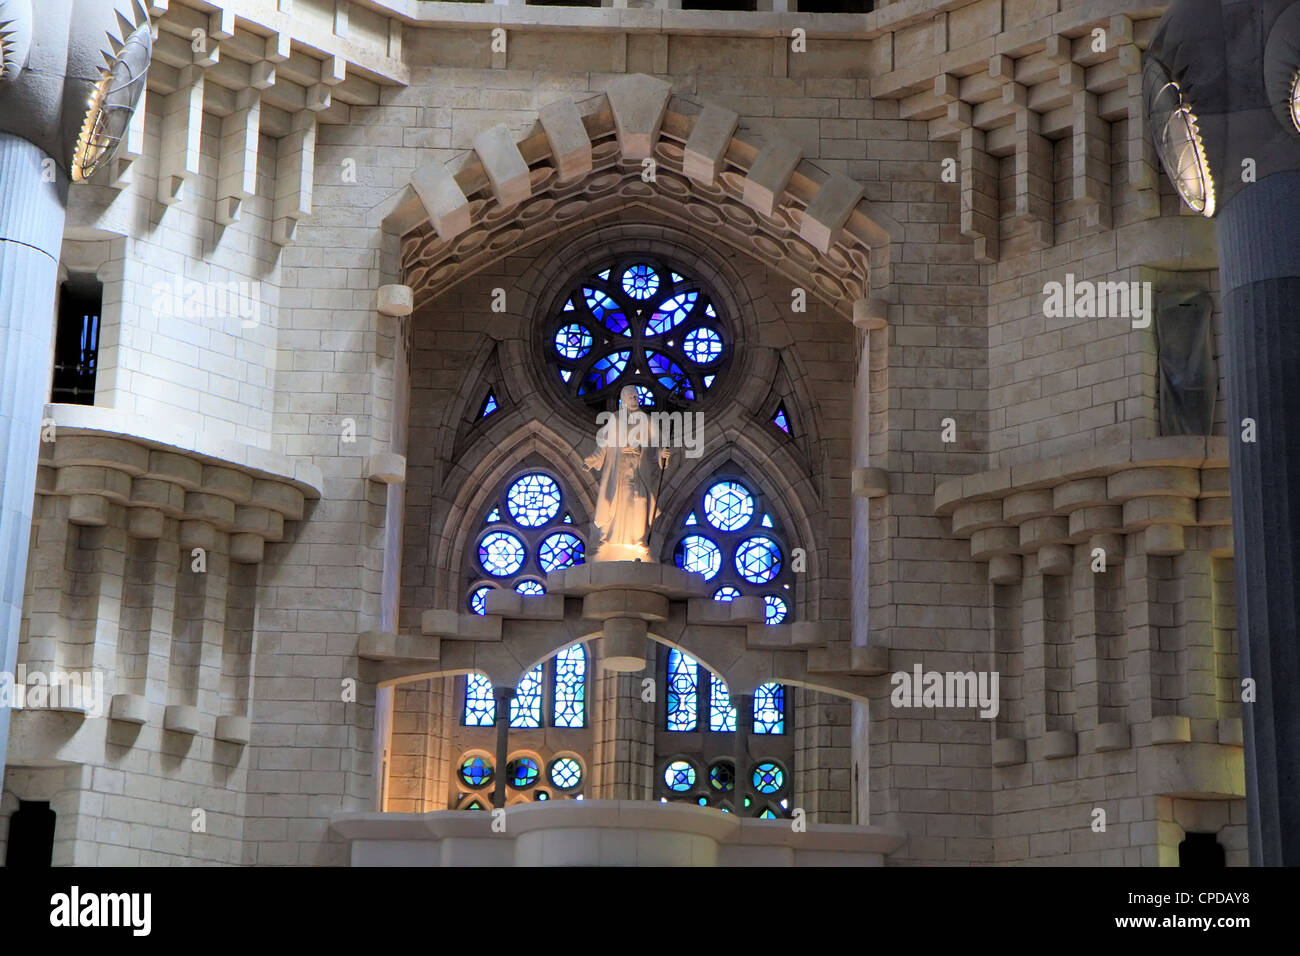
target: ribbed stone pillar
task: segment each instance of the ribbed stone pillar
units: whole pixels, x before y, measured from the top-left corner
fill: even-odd
[[[1228,360],[1228,421],[1241,673],[1256,681],[1256,702],[1243,704],[1250,855],[1252,865],[1300,865],[1300,500],[1300,276],[1300,172],[1271,175],[1237,194],[1220,213],[1218,227],[1221,281]],[[1242,440],[1243,419],[1254,419],[1256,439],[1253,443]]]
[[[48,157],[31,142],[0,132],[0,450],[0,603],[0,669],[13,675],[15,668],[40,438],[40,424],[47,396],[57,266],[64,224],[64,188],[60,182],[42,182],[42,164]],[[0,707],[0,787],[6,758],[10,710]]]

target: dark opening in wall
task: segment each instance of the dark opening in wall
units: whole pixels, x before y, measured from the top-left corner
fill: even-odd
[[[745,12],[755,12],[757,8],[756,0],[682,0],[682,10],[738,11]]]
[[[1216,833],[1194,833],[1188,832],[1184,841],[1179,846],[1179,866],[1185,868],[1197,868],[1201,869],[1222,868],[1226,867],[1224,847],[1217,842]]]
[[[873,11],[875,4],[874,0],[797,0],[797,4],[791,4],[791,10],[799,12],[828,13],[868,13]]]
[[[93,275],[74,275],[63,283],[60,294],[54,353],[54,370],[50,401],[56,403],[92,405],[94,401],[102,306],[102,285]]]
[[[56,815],[47,801],[20,801],[18,808],[10,818],[5,863],[6,868],[28,869],[48,867],[52,865],[52,860]]]

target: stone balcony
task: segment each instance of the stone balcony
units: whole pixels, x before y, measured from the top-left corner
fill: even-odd
[[[814,824],[797,831],[792,820],[742,819],[716,809],[680,803],[603,800],[599,801],[558,801],[505,807],[500,817],[479,811],[438,811],[422,814],[368,812],[333,817],[330,829],[348,842],[351,866],[883,866],[886,857],[904,844],[903,834],[881,827]]]

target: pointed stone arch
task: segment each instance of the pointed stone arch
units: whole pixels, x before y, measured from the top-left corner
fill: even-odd
[[[576,498],[581,513],[574,515],[575,523],[584,523],[595,511],[596,482],[592,476],[574,467],[575,449],[564,437],[539,420],[531,419],[522,423],[498,443],[473,449],[470,455],[456,463],[447,480],[457,488],[441,528],[430,527],[429,551],[436,556],[433,563],[438,579],[435,592],[438,607],[457,608],[462,605],[458,585],[466,543],[478,533],[480,512],[513,470],[518,469],[531,455],[543,459],[544,467],[554,472]]]
[[[811,481],[802,477],[792,484],[787,475],[804,475],[784,450],[762,447],[756,429],[726,431],[708,443],[704,453],[686,468],[680,467],[667,481],[662,494],[661,516],[651,534],[650,551],[652,556],[663,554],[676,521],[692,496],[710,475],[732,464],[759,485],[785,531],[788,547],[802,547],[808,555],[808,566],[796,594],[795,609],[800,619],[819,620],[821,585],[824,563],[820,550],[811,545],[819,540],[814,521],[822,506]]]
[[[456,167],[435,161],[414,171],[409,188],[386,205],[385,225],[401,236],[401,269],[418,302],[430,299],[488,263],[599,213],[632,202],[644,202],[762,260],[846,317],[864,309],[868,297],[888,300],[890,244],[903,238],[902,226],[862,198],[863,186],[840,173],[828,173],[805,159],[796,143],[777,137],[763,144],[737,133],[741,117],[725,107],[674,95],[665,81],[639,74],[617,78],[606,91],[576,102],[567,97],[539,109],[537,124],[517,140],[503,124],[483,131]],[[646,160],[654,160],[655,181],[642,181]]]
[[[470,365],[455,401],[448,404],[440,432],[439,454],[442,461],[452,461],[478,437],[510,417],[509,412],[518,408],[519,399],[504,373],[501,362],[501,344],[495,339],[486,336]],[[498,401],[498,418],[490,422],[480,422],[475,419],[489,388]]]

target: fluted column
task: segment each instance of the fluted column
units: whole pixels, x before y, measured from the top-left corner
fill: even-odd
[[[0,669],[13,674],[15,669],[43,409],[47,395],[57,266],[63,231],[65,183],[42,180],[46,154],[28,141],[0,131],[0,448],[4,449],[0,469]],[[9,708],[0,708],[0,787],[7,753]]]
[[[1256,702],[1243,704],[1251,865],[1300,865],[1300,682],[1300,590],[1300,463],[1297,459],[1300,394],[1295,379],[1300,353],[1300,171],[1272,175],[1241,191],[1223,208],[1218,225],[1222,296],[1227,348],[1230,464],[1241,674],[1256,681]],[[1246,418],[1255,421],[1253,437],[1242,424]]]

